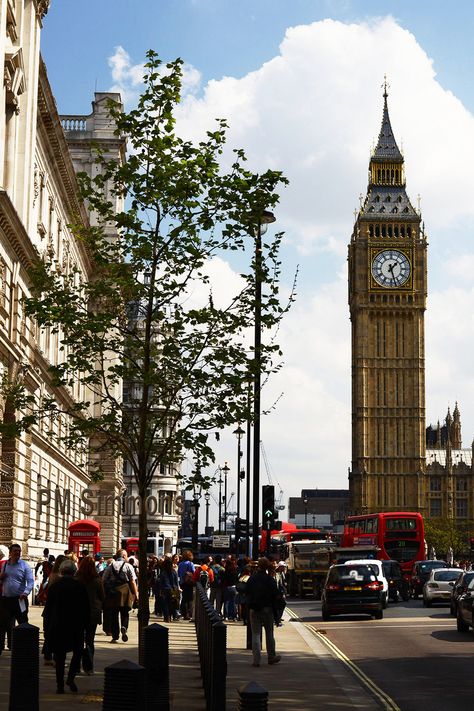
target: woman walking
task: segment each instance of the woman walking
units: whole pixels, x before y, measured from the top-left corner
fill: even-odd
[[[180,602],[180,592],[177,572],[174,568],[173,563],[171,558],[166,558],[163,564],[162,571],[160,578],[160,592],[162,604],[164,620],[166,622],[170,622],[171,616],[176,620]]]
[[[74,577],[77,570],[75,563],[68,559],[62,562],[59,572],[61,577],[52,585],[48,593],[44,610],[44,619],[45,637],[48,648],[54,655],[56,670],[57,694],[64,694],[64,677],[66,656],[68,652],[73,651],[66,682],[72,692],[77,693],[78,689],[75,683],[75,677],[80,669],[82,652],[84,644],[85,631],[90,619],[90,608],[88,595],[85,586]]]
[[[82,663],[85,674],[91,675],[94,673],[93,666],[94,654],[95,650],[94,643],[97,625],[101,625],[102,615],[102,609],[105,597],[103,585],[101,578],[98,573],[93,558],[88,556],[83,558],[80,563],[76,578],[84,584],[89,598],[90,614],[89,620],[85,629],[85,646],[82,657]]]

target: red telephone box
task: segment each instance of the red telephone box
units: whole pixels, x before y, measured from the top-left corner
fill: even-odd
[[[68,548],[77,555],[80,556],[81,552],[86,549],[94,555],[100,551],[101,546],[99,533],[102,526],[96,521],[87,519],[75,521],[68,526],[69,535]]]

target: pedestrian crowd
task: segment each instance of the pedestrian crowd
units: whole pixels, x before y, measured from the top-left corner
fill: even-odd
[[[0,548],[0,656],[6,647],[10,650],[13,625],[28,622],[28,599],[35,586],[35,578],[40,578],[40,584],[36,586],[35,602],[42,606],[44,642],[42,652],[44,663],[55,667],[57,694],[64,694],[66,685],[72,693],[77,693],[76,676],[81,673],[89,675],[94,673],[95,636],[99,625],[112,644],[128,641],[128,629],[131,610],[138,606],[137,561],[121,548],[114,557],[107,560],[99,553],[94,556],[84,549],[80,557],[68,550],[63,555],[53,556],[45,548],[43,558],[33,569],[21,556],[21,546],[13,543],[7,551]],[[192,619],[194,591],[197,583],[202,586],[223,621],[251,624],[253,665],[259,666],[261,654],[261,631],[265,629],[269,665],[281,661],[275,650],[273,626],[280,626],[287,592],[285,579],[286,565],[262,558],[257,562],[232,555],[209,557],[195,564],[192,551],[188,551],[181,555],[149,556],[147,566],[148,595],[152,598],[153,614],[168,623]],[[71,653],[67,674],[65,658]]]

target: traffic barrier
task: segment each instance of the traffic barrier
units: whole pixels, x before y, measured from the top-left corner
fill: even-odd
[[[267,711],[268,707],[268,691],[261,686],[256,682],[252,681],[243,686],[238,689],[239,699],[238,711]]]
[[[12,629],[12,646],[11,657],[10,688],[9,711],[39,711],[39,628],[27,623],[23,623]]]
[[[104,693],[102,711],[143,711],[145,707],[145,668],[128,660],[122,660],[104,668]]]
[[[145,627],[143,634],[145,678],[146,711],[169,711],[169,631],[167,627],[155,623]]]
[[[201,584],[197,582],[194,603],[194,616],[202,679],[206,702],[206,711],[226,711],[226,681],[227,671],[226,648],[226,626],[222,621],[220,616],[210,603],[207,595]]]

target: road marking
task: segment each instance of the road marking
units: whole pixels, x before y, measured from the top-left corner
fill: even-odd
[[[381,689],[351,660],[333,643],[325,635],[313,628],[311,624],[303,623],[306,628],[338,658],[358,679],[384,706],[388,711],[401,711],[396,702]],[[286,612],[294,619],[300,620],[297,614],[287,607]]]

